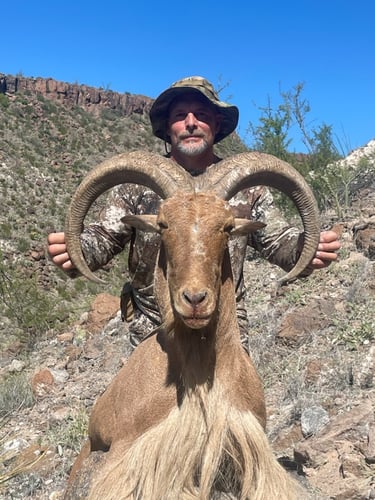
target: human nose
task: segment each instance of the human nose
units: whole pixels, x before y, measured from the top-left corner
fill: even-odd
[[[185,118],[185,124],[187,128],[195,128],[197,125],[197,120],[193,112],[188,112]]]

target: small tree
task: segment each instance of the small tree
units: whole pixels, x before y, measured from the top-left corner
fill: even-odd
[[[333,139],[332,126],[324,123],[315,127],[309,125],[308,118],[311,108],[307,99],[303,97],[304,83],[298,83],[293,89],[286,92],[280,92],[283,101],[275,109],[272,105],[271,100],[268,96],[267,106],[258,108],[261,112],[258,125],[249,122],[248,131],[252,138],[250,146],[253,149],[275,155],[279,158],[290,162],[302,175],[310,177],[311,184],[319,201],[320,205],[324,205],[330,197],[326,184],[323,180],[323,175],[327,166],[341,158]],[[297,127],[301,141],[307,150],[307,154],[298,154],[290,151],[292,140],[291,129]]]
[[[259,151],[271,154],[283,160],[288,160],[289,156],[288,149],[292,141],[288,137],[291,120],[290,111],[281,104],[275,111],[272,107],[270,98],[268,96],[268,102],[266,107],[260,107],[259,109],[262,113],[259,119],[260,124],[256,126],[250,123],[248,130],[253,137],[253,141],[252,148]]]

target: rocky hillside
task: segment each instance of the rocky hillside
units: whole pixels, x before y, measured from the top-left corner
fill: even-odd
[[[163,145],[152,136],[146,115],[151,102],[147,97],[125,95],[47,80],[17,78],[0,75],[0,253],[0,499],[61,499],[69,470],[85,436],[88,415],[96,398],[106,387],[129,354],[126,324],[120,322],[118,293],[124,278],[122,256],[104,272],[109,285],[105,289],[82,280],[68,280],[51,265],[45,254],[45,240],[47,232],[63,227],[64,214],[72,192],[87,170],[102,160],[124,150],[143,149],[161,152]],[[342,245],[339,263],[279,289],[274,286],[279,270],[250,254],[246,264],[247,304],[250,321],[249,346],[265,385],[269,418],[268,433],[279,460],[303,483],[313,500],[375,498],[375,423],[373,410],[375,401],[375,140],[333,168],[350,173],[360,168],[365,174],[348,188],[349,199],[340,212],[335,204],[322,214],[322,227],[334,227],[341,235]],[[222,153],[243,151],[244,147],[234,135],[223,146]]]

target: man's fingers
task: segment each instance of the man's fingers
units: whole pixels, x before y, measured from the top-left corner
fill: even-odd
[[[71,261],[69,255],[66,250],[67,250],[65,242],[65,235],[63,231],[58,233],[50,233],[47,238],[48,244],[48,252],[50,256],[53,263],[64,270],[74,269],[75,267]]]
[[[317,251],[315,257],[315,259],[322,261],[336,261],[338,257],[338,256],[335,252]]]
[[[70,259],[68,260],[61,265],[62,269],[67,270],[74,269],[75,267],[72,263]]]
[[[49,245],[48,250],[49,254],[53,257],[62,254],[66,253],[66,245],[64,244],[51,244],[53,245]]]
[[[334,252],[340,249],[341,245],[339,241],[337,240],[330,242],[322,242],[318,244],[318,251],[329,252]]]
[[[61,253],[61,252],[57,254],[55,254],[53,255],[52,260],[55,264],[59,266],[63,266],[64,263],[68,261],[70,261],[69,255],[67,252]]]
[[[47,236],[47,240],[49,244],[50,245],[57,244],[61,244],[65,243],[65,233],[63,232],[58,232],[56,233],[51,233]]]

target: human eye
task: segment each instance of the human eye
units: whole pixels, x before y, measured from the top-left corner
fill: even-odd
[[[209,112],[208,112],[205,110],[200,110],[195,113],[196,118],[200,121],[205,121],[209,120],[210,116]]]
[[[181,110],[182,111],[176,111],[172,113],[171,118],[174,121],[180,121],[184,119],[185,119],[187,113]]]

